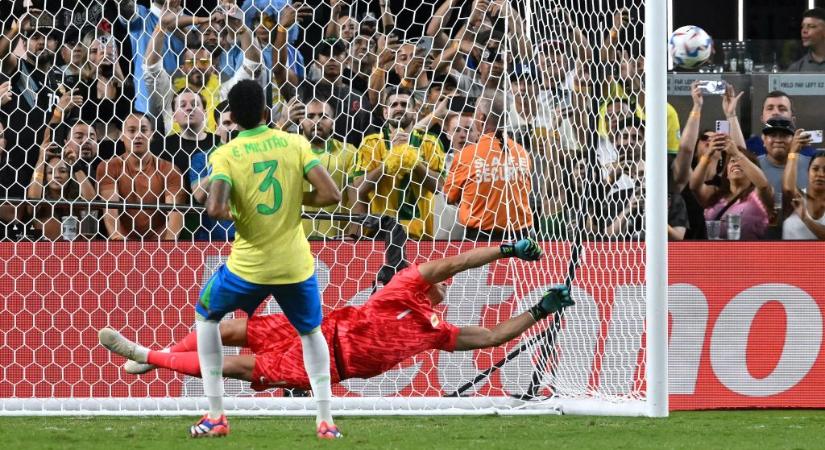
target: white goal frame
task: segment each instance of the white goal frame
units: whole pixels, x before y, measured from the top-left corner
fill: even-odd
[[[625,398],[587,399],[551,398],[544,400],[522,400],[506,397],[338,397],[333,399],[332,408],[336,415],[398,415],[569,414],[668,417],[668,364],[667,236],[666,165],[666,134],[667,2],[659,0],[644,0],[646,120],[645,132],[647,173],[646,178],[646,222],[645,289],[646,307],[645,330],[645,399],[629,400]],[[0,398],[0,416],[39,415],[198,415],[208,406],[205,397],[174,398]],[[226,410],[233,415],[314,415],[315,404],[312,398],[261,398],[242,396],[228,396],[225,401]]]

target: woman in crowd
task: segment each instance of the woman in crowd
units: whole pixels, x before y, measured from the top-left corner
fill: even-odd
[[[33,201],[42,200],[76,201],[80,200],[89,201],[93,200],[95,196],[94,188],[83,171],[73,171],[70,164],[60,156],[61,150],[56,144],[52,143],[43,146],[40,151],[40,156],[27,191],[27,199]],[[54,205],[43,203],[39,204],[35,203],[34,210],[34,226],[47,240],[57,240],[61,238],[62,232],[62,218],[72,216],[77,217],[78,228],[83,212],[87,212],[87,208],[79,205],[69,204]]]
[[[700,205],[705,208],[705,220],[726,222],[730,216],[737,215],[741,217],[741,240],[753,240],[762,238],[766,232],[773,203],[773,190],[767,178],[759,167],[755,158],[747,151],[738,147],[728,135],[717,133],[711,137],[710,144],[705,153],[700,155],[699,163],[690,175],[690,187]],[[721,237],[726,238],[726,226],[721,227]]]
[[[825,151],[819,150],[811,158],[808,168],[808,186],[802,190],[797,189],[797,164],[793,163],[798,159],[799,152],[809,141],[803,130],[797,129],[789,151],[788,159],[789,163],[785,165],[783,180],[783,199],[792,199],[786,203],[787,209],[793,208],[793,213],[788,215],[783,224],[782,235],[784,240],[825,240]]]

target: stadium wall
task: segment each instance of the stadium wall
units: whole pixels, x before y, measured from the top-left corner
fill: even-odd
[[[163,371],[139,378],[123,376],[117,359],[97,344],[97,329],[110,324],[140,342],[164,345],[189,333],[194,319],[192,305],[202,282],[230,250],[225,243],[67,243],[0,243],[0,310],[0,398],[109,397],[169,397],[196,396],[198,383]],[[825,243],[752,243],[699,242],[669,245],[670,339],[669,351],[670,403],[673,410],[725,408],[825,408],[825,360],[822,344],[825,285],[819,272]],[[637,244],[589,244],[573,290],[581,308],[588,304],[603,317],[611,317],[607,325],[594,330],[595,356],[584,364],[590,369],[590,383],[617,386],[633,382],[634,374],[610,374],[611,345],[637,345],[640,361],[644,361],[642,343],[620,338],[642,323],[624,318],[627,294],[642,287],[644,249]],[[524,307],[516,301],[562,279],[566,269],[565,248],[547,258],[538,271],[519,262],[502,262],[458,276],[450,287],[441,319],[461,325],[478,324],[492,325]],[[505,355],[518,341],[503,348],[466,354],[432,353],[418,356],[385,375],[368,380],[352,380],[334,388],[337,396],[397,395],[427,398],[444,395]],[[371,242],[351,243],[313,243],[326,308],[365,302],[372,288],[372,280],[383,262],[383,244]],[[529,358],[518,358],[475,391],[485,396],[502,396],[516,391],[532,368]],[[411,259],[427,259],[456,253],[468,244],[422,243],[407,246]],[[227,392],[239,395],[253,394],[241,383],[227,383]],[[611,293],[587,287],[607,284],[615,286]],[[546,278],[526,275],[537,272],[547,273]]]

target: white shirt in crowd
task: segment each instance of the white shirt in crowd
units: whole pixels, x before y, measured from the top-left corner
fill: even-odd
[[[802,220],[796,213],[792,213],[783,223],[782,232],[782,236],[783,240],[816,240],[818,239]],[[824,226],[825,226],[825,213],[820,218],[811,218],[816,222]],[[804,207],[807,209],[807,200],[803,196]],[[803,193],[807,191],[804,188]]]

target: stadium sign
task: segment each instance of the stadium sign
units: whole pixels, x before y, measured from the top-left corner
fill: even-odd
[[[42,398],[177,397],[201,396],[197,382],[162,371],[135,378],[120,371],[121,359],[111,355],[97,344],[97,329],[110,325],[143,343],[162,347],[190,332],[193,321],[192,306],[202,282],[228,252],[228,245],[189,243],[72,243],[2,243],[0,249],[4,269],[0,279],[0,312],[4,376],[0,380],[0,399]],[[713,242],[671,244],[669,279],[670,325],[669,364],[671,409],[697,409],[751,407],[825,407],[821,384],[825,376],[822,335],[825,288],[817,276],[799,268],[818,268],[825,245],[818,243],[740,243]],[[644,335],[643,247],[638,244],[588,244],[572,290],[578,305],[566,315],[557,343],[560,357],[555,369],[546,371],[546,385],[594,388],[608,395],[625,396],[640,392]],[[452,282],[438,320],[464,325],[493,325],[527,308],[548,286],[562,281],[569,253],[565,246],[547,243],[548,257],[537,266],[509,260],[460,274]],[[428,352],[406,361],[384,375],[367,380],[350,380],[335,388],[337,396],[380,396],[441,397],[498,361],[521,342],[515,341],[502,348],[465,353]],[[313,243],[325,305],[330,308],[364,303],[372,291],[375,274],[383,263],[383,243]],[[529,382],[536,362],[535,352],[524,352],[467,393],[494,397],[522,393]],[[409,243],[407,256],[418,261],[457,253],[468,244]],[[226,384],[228,395],[253,395],[245,383]],[[272,301],[261,313],[277,313],[277,306]],[[279,391],[254,395],[277,396]]]

